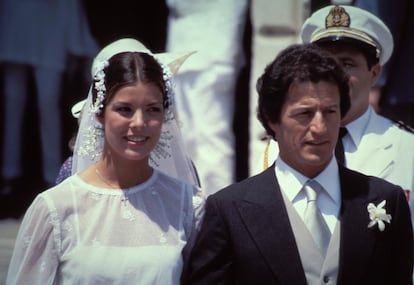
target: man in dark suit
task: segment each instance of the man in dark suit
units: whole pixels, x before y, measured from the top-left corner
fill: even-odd
[[[412,284],[413,238],[409,208],[402,188],[378,178],[370,177],[348,169],[337,162],[333,154],[338,136],[341,119],[350,107],[348,77],[333,57],[312,44],[289,46],[266,68],[256,87],[259,95],[258,117],[269,135],[277,141],[279,148],[279,155],[273,166],[261,173],[224,189],[208,197],[206,204],[204,221],[190,257],[186,263],[182,278],[184,284],[347,284]],[[317,193],[316,197],[308,197],[309,187]]]

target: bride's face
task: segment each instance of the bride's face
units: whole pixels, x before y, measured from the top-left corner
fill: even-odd
[[[160,89],[154,84],[141,82],[134,85],[125,86],[117,91],[105,107],[103,116],[99,117],[100,122],[103,124],[105,132],[105,141],[104,150],[106,154],[115,155],[128,160],[148,160],[150,154],[158,142],[160,137],[162,124],[164,120],[164,112],[163,95]]]

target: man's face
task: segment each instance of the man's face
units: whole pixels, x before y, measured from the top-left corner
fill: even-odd
[[[278,123],[269,122],[269,125],[275,133],[275,137],[279,145],[280,157],[290,166],[301,173],[310,178],[314,177],[320,173],[328,164],[331,160],[338,136],[340,124],[340,95],[338,87],[333,83],[325,81],[314,83],[309,81],[303,82],[295,82],[290,85],[285,103],[281,110],[280,119]]]
[[[369,105],[369,94],[371,89],[375,84],[380,74],[381,68],[379,64],[374,65],[369,71],[368,66],[365,56],[359,50],[338,44],[328,45],[323,47],[334,54],[344,69],[350,77],[349,82],[351,105],[350,109],[342,121],[342,125],[345,125],[361,116],[367,109]]]

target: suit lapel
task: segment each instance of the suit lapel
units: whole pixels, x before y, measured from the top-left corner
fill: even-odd
[[[272,166],[256,177],[255,183],[251,183],[253,189],[249,189],[244,200],[239,202],[237,206],[241,217],[254,242],[271,269],[275,274],[277,279],[283,284],[306,284],[306,280],[301,263],[299,254],[284,202],[274,172],[274,168]]]
[[[356,284],[370,259],[374,248],[376,239],[373,231],[368,228],[369,218],[367,207],[369,202],[378,202],[376,197],[370,194],[368,181],[360,175],[351,174],[350,170],[340,167],[340,179],[342,198],[342,205],[340,213],[341,227],[340,252],[338,280],[338,284]]]

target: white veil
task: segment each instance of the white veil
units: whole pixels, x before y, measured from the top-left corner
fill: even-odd
[[[175,110],[173,88],[167,85],[168,89],[167,95],[170,101],[166,117],[162,127],[160,140],[150,155],[150,162],[151,166],[171,176],[195,185],[199,185],[196,169],[187,154],[185,150],[176,116]],[[79,172],[98,161],[102,153],[104,137],[103,136],[103,127],[96,118],[92,97],[92,84],[83,109],[73,156],[72,174]],[[168,53],[154,54],[150,51],[138,41],[130,38],[126,38],[114,42],[105,47],[95,58],[92,65],[92,74],[93,78],[99,71],[102,71],[102,63],[107,61],[114,55],[123,52],[142,52],[152,55],[160,64],[164,70],[164,79],[170,83],[171,78],[178,70],[181,65],[193,52],[188,53]]]

